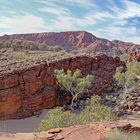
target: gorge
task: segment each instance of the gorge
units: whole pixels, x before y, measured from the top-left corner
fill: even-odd
[[[117,88],[117,86],[114,81],[113,76],[118,66],[126,66],[118,57],[115,58],[104,55],[98,55],[94,57],[84,56],[79,56],[72,58],[68,58],[61,60],[57,60],[50,62],[43,62],[39,64],[33,65],[33,66],[20,69],[21,68],[8,72],[0,73],[0,119],[19,119],[27,117],[38,114],[42,109],[47,108],[52,108],[59,105],[62,105],[65,100],[67,100],[65,96],[63,99],[59,93],[58,95],[57,88],[58,90],[58,85],[55,79],[54,72],[55,69],[61,69],[68,70],[80,69],[83,75],[87,75],[89,73],[94,75],[94,80],[92,84],[93,85],[91,89],[91,94],[99,94],[107,92],[111,92]]]

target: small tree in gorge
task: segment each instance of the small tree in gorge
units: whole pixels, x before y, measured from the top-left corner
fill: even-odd
[[[118,71],[116,73],[114,76],[114,77],[118,83],[118,84],[122,86],[124,90],[124,92],[128,92],[136,89],[140,87],[140,62],[134,61],[133,62],[127,65],[127,71],[124,72]]]
[[[65,73],[63,69],[60,70],[55,70],[56,78],[58,80],[58,84],[59,83],[61,88],[71,94],[72,98],[71,103],[71,109],[73,109],[73,105],[74,101],[75,101],[85,93],[85,92],[90,86],[93,79],[93,76],[91,75],[87,75],[86,77],[82,77],[81,71],[78,69],[76,69],[76,70],[73,74],[72,71],[69,70],[66,72]]]
[[[127,104],[130,110],[130,107],[128,103],[132,101],[136,103],[138,101],[136,100],[139,95],[140,87],[140,62],[134,61],[131,63],[127,64],[127,69],[126,71],[122,71],[122,72],[118,70],[114,76],[114,77],[118,83],[122,88],[122,91],[120,95],[119,96],[118,100],[118,104],[121,108],[122,107]]]

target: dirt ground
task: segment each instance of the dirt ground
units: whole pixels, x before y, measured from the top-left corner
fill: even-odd
[[[30,117],[25,119],[13,120],[0,121],[0,132],[4,132],[17,133],[27,133],[32,132],[36,129],[34,128],[37,128],[42,119],[47,115],[47,110],[43,110],[42,114],[40,116],[36,117],[37,116]]]

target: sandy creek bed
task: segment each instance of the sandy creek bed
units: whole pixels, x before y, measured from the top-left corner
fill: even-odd
[[[46,116],[47,112],[47,110],[44,110],[40,116],[38,117],[35,116],[24,119],[16,120],[12,120],[0,121],[0,132],[5,132],[16,133],[20,133],[18,132],[22,133],[22,132],[24,133],[29,132],[33,132],[35,128],[37,128],[41,120]]]

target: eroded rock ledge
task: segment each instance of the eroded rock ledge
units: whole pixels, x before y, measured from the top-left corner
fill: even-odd
[[[91,91],[96,94],[99,94],[112,91],[117,88],[113,78],[114,72],[115,74],[116,67],[124,65],[124,63],[120,61],[119,57],[114,58],[112,57],[108,57],[105,55],[102,55],[93,57],[84,56],[80,56],[73,58],[69,58],[57,61],[47,62],[43,62],[34,66],[22,69],[19,69],[4,73],[0,73],[0,119],[12,119],[23,118],[28,117],[34,115],[39,111],[45,108],[51,108],[62,104],[66,99],[57,93],[58,86],[54,74],[54,69],[62,69],[66,70],[68,69],[73,70],[78,68],[82,71],[83,75],[87,75],[89,73],[94,75],[94,79],[93,84]]]

